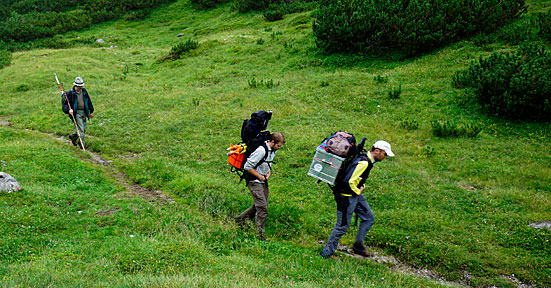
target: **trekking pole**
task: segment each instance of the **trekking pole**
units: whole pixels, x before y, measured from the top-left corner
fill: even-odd
[[[80,143],[82,147],[83,151],[86,151],[79,132],[74,113],[72,114],[70,113],[71,116],[79,139]],[[55,72],[54,71],[54,75],[57,83],[63,95],[64,94],[66,94]],[[65,99],[68,105],[69,109],[71,109],[71,106],[66,95],[65,95]]]

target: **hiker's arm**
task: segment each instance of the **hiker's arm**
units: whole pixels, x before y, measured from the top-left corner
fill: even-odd
[[[264,176],[259,173],[254,169],[250,169],[245,171],[247,172],[254,176],[259,180],[262,181],[266,181],[267,177]]]
[[[359,184],[361,180],[361,176],[365,170],[368,166],[368,162],[366,161],[359,161],[349,181],[349,185],[352,190],[355,194],[360,195],[363,191],[363,185],[362,187],[358,187]]]
[[[261,181],[265,181],[265,176],[258,173],[255,169],[260,161],[264,158],[265,154],[264,149],[263,147],[258,147],[248,158],[246,162],[243,167],[246,172],[249,173],[254,176]]]

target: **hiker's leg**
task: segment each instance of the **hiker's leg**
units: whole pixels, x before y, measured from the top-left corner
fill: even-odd
[[[346,232],[349,226],[353,211],[348,212],[350,205],[350,197],[346,197],[336,194],[335,195],[335,200],[337,203],[337,221],[325,246],[320,254],[323,257],[327,258],[334,254],[335,250],[338,248],[338,244],[341,238]]]
[[[85,144],[85,140],[84,140],[86,129],[86,116],[84,110],[77,110],[77,112],[75,116],[78,131],[80,135],[80,139],[79,143],[86,147]]]
[[[371,209],[364,196],[358,196],[358,203],[355,210],[356,215],[360,218],[360,222],[358,231],[354,245],[354,249],[359,252],[363,252],[366,251],[363,241],[371,228],[374,222],[374,215]]]
[[[240,214],[234,218],[238,221],[243,221],[247,219],[248,218],[252,220],[255,217],[256,213],[256,209],[254,204],[252,205]]]
[[[268,195],[266,186],[264,183],[250,182],[249,181],[248,185],[254,200],[256,211],[256,217],[255,222],[256,230],[259,235],[263,235],[265,231],[265,223],[268,212],[267,206],[268,202],[267,195]]]

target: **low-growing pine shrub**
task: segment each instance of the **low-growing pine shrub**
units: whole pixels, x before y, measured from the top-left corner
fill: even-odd
[[[388,76],[377,75],[373,77],[374,81],[378,84],[387,83],[388,81]]]
[[[490,112],[511,118],[522,119],[530,118],[547,120],[551,119],[551,55],[542,47],[538,47],[533,44],[523,44],[517,51],[510,53],[495,53],[487,58],[481,58],[473,63],[467,70],[456,73],[453,77],[453,85],[457,88],[471,88],[477,101]]]
[[[174,60],[178,59],[179,58],[185,53],[189,51],[197,48],[199,44],[198,41],[192,40],[193,39],[189,39],[184,42],[179,43],[173,46],[169,54],[172,58]]]
[[[285,3],[279,4],[271,3],[265,11],[264,9],[263,15],[267,21],[277,21],[283,19],[283,18],[286,13],[286,5]]]
[[[538,14],[537,21],[538,24],[540,29],[538,35],[547,41],[551,42],[551,9],[546,13],[542,13]]]
[[[269,0],[237,0],[234,5],[234,9],[241,13],[243,13],[253,11],[261,11],[265,9],[269,6],[270,2]]]
[[[401,83],[397,88],[393,88],[388,91],[389,100],[390,99],[399,99],[402,92],[402,90]]]
[[[408,56],[418,55],[435,49],[456,41],[482,33],[488,33],[494,31],[508,23],[526,11],[525,0],[438,0],[420,1],[398,0],[320,0],[319,9],[316,13],[313,25],[313,31],[317,46],[328,53],[343,52],[365,52],[378,53],[389,50],[396,51]]]
[[[7,66],[11,63],[11,52],[7,50],[0,49],[0,69]]]
[[[265,87],[269,89],[276,87],[277,87],[280,85],[279,81],[275,83],[273,79],[266,80],[266,81],[262,79],[259,81],[254,78],[254,77],[250,80],[248,80],[249,89],[250,88],[258,88]]]
[[[475,137],[481,132],[481,128],[478,125],[470,123],[458,123],[450,121],[434,120],[431,122],[433,135],[440,137],[459,137],[464,136],[471,137]]]
[[[215,7],[222,3],[226,2],[228,1],[222,0],[191,0],[191,2],[196,8],[201,9],[207,9]]]
[[[69,0],[49,1],[22,0],[18,1],[9,1],[6,3],[2,3],[0,10],[0,39],[7,43],[14,42],[25,42],[51,36],[73,30],[79,30],[104,21],[116,19],[125,14],[126,20],[135,19],[143,19],[148,13],[148,8],[159,6],[160,4],[172,2],[175,0],[125,0],[113,1],[97,0],[79,1]]]
[[[400,121],[400,127],[409,131],[415,130],[418,129],[419,125],[418,121],[414,119],[411,119],[407,118]]]

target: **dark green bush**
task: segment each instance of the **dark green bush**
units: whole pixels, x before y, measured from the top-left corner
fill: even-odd
[[[191,0],[191,2],[196,8],[201,9],[206,9],[215,7],[222,3],[224,3],[228,1],[226,0]]]
[[[475,124],[469,123],[463,124],[465,123],[457,123],[450,121],[435,120],[431,122],[433,135],[440,137],[459,137],[464,136],[471,137],[475,137],[481,132],[481,128]]]
[[[138,10],[132,11],[124,15],[123,19],[128,21],[139,20],[145,19],[149,13],[150,12],[149,9],[142,9]]]
[[[285,3],[281,4],[277,4],[271,3],[265,11],[264,9],[263,15],[267,21],[277,21],[283,19],[283,18],[286,13],[286,5]]]
[[[510,44],[518,44],[527,41],[536,41],[542,39],[546,41],[551,41],[551,9],[547,13],[534,13],[520,19],[502,28],[495,35],[498,40],[504,41]]]
[[[371,53],[392,50],[411,56],[431,51],[444,45],[481,33],[489,33],[503,26],[526,11],[525,0],[436,0],[422,1],[400,0],[320,0],[319,9],[315,15],[313,30],[317,46],[327,52],[360,52],[367,51]]]
[[[453,85],[457,88],[472,88],[477,101],[490,112],[512,118],[521,119],[530,118],[551,120],[551,54],[541,47],[531,44],[525,44],[520,46],[518,51],[511,53],[495,53],[485,59],[481,57],[478,61],[473,63],[467,70],[456,73],[453,78]]]
[[[241,13],[243,13],[253,11],[261,11],[265,9],[269,6],[270,2],[269,0],[236,0],[234,8]]]
[[[143,19],[148,13],[148,8],[175,1],[176,0],[121,0],[117,1],[105,0],[89,0],[85,1],[65,0],[56,1],[52,0],[20,0],[18,1],[6,1],[9,3],[2,3],[0,10],[0,40],[9,43],[16,42],[20,43],[51,36],[73,30],[79,30],[104,21],[116,19],[123,15],[128,19]],[[10,44],[10,47],[22,47],[16,44]]]
[[[189,39],[184,42],[180,43],[179,43],[172,47],[172,48],[169,54],[172,55],[173,59],[177,59],[178,58],[185,53],[189,51],[197,48],[199,43],[197,41],[190,39]]]
[[[0,69],[7,66],[11,63],[11,52],[7,50],[4,50],[0,49]]]
[[[184,42],[179,43],[173,46],[170,51],[168,55],[161,56],[157,59],[157,63],[161,63],[168,60],[176,60],[178,59],[187,52],[189,51],[197,48],[199,44],[198,41],[192,40],[193,39],[189,39]]]
[[[400,127],[410,131],[418,129],[419,125],[419,123],[417,120],[413,119],[405,118],[407,119],[402,119],[400,123]]]
[[[538,22],[540,30],[539,31],[539,36],[546,40],[551,42],[551,9],[546,13],[540,13],[538,16]]]

